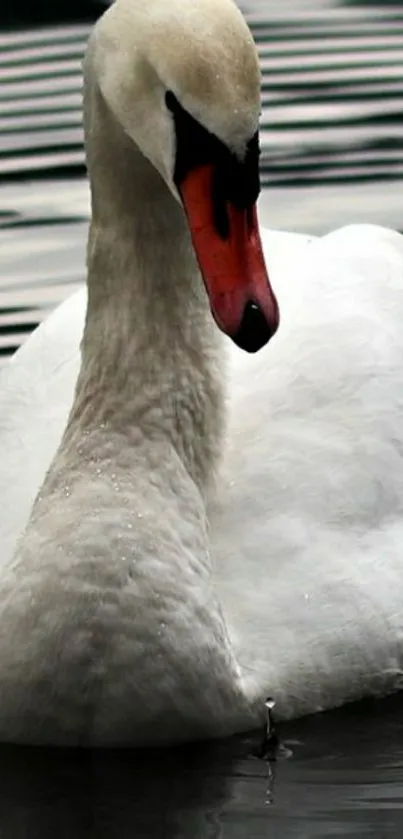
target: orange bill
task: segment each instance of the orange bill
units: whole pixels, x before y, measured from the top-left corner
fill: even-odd
[[[278,305],[269,281],[265,264],[258,226],[256,205],[240,211],[228,202],[225,207],[229,230],[228,236],[224,239],[217,230],[214,219],[213,194],[213,166],[205,165],[189,172],[180,185],[180,191],[188,221],[194,248],[200,269],[208,294],[213,315],[219,327],[234,340],[237,345],[249,352],[256,352],[269,341],[276,331],[279,323]]]

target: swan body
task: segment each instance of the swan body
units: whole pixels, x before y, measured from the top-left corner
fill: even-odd
[[[256,56],[243,19],[229,0],[202,0],[185,8],[152,0],[145,9],[135,0],[116,0],[95,29],[86,58],[85,120],[92,200],[88,253],[88,288],[68,300],[36,331],[3,372],[0,381],[1,520],[0,637],[0,739],[18,742],[81,745],[144,745],[223,735],[260,726],[264,718],[264,698],[273,695],[280,716],[288,717],[329,708],[366,695],[381,695],[401,687],[403,618],[400,550],[403,497],[401,407],[403,240],[397,233],[369,226],[347,228],[320,239],[264,232],[263,249],[283,315],[279,335],[251,356],[222,337],[210,314],[202,273],[216,322],[241,344],[255,339],[245,328],[246,309],[265,340],[273,334],[275,299],[252,271],[250,283],[228,291],[221,237],[214,276],[195,215],[193,175],[201,164],[178,167],[173,119],[167,112],[162,91],[173,91],[176,130],[199,131],[179,109],[183,108],[241,162],[257,124]],[[229,201],[228,226],[239,224],[250,199],[237,161],[230,160],[243,192]],[[225,154],[210,138],[212,154]],[[246,301],[256,292],[252,315]],[[187,37],[192,50],[178,50]],[[241,59],[227,66],[231,51]]]

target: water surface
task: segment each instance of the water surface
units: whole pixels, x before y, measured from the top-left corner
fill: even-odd
[[[291,757],[268,763],[255,757],[257,740],[252,738],[218,744],[191,746],[180,750],[125,752],[84,752],[5,748],[0,749],[0,832],[3,839],[49,838],[94,839],[218,839],[308,839],[334,837],[386,839],[401,839],[403,827],[403,737],[400,698],[353,707],[332,714],[320,715],[284,726],[281,731]]]
[[[373,222],[402,229],[403,126],[403,5],[337,5],[329,0],[289,0],[281,5],[274,0],[244,0],[244,8],[258,46],[262,69],[262,180],[261,219],[269,227],[321,234],[345,223],[360,221]],[[44,1],[34,6],[42,25],[32,26],[32,6],[19,0],[13,13],[0,12],[0,111],[0,359],[13,351],[47,312],[84,280],[84,253],[88,207],[81,118],[81,60],[91,23],[105,4],[86,0],[79,21],[77,4],[71,6],[68,23],[53,18],[45,24],[47,5]]]

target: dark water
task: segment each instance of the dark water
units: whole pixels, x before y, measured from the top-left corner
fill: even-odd
[[[46,750],[0,749],[0,837],[6,839],[61,837],[195,839],[280,839],[324,837],[403,837],[403,739],[400,697],[296,722],[279,730],[291,756],[271,764],[255,758],[256,743],[247,740],[174,752],[54,754]],[[246,10],[259,48],[263,73],[262,176],[265,187],[261,203],[261,217],[266,226],[318,233],[350,221],[370,221],[403,229],[403,4],[337,5],[326,1],[248,2]],[[80,64],[90,20],[98,13],[97,3],[63,3],[64,21],[49,19],[49,4],[41,1],[32,8],[20,0],[0,11],[0,195],[0,353],[4,361],[48,311],[83,281],[88,204],[82,148]]]
[[[403,727],[400,699],[353,707],[341,712],[313,717],[285,726],[282,733],[291,756],[269,764],[255,757],[256,743],[253,739],[187,748],[178,751],[110,752],[58,752],[6,748],[0,751],[0,834],[3,839],[65,839],[130,839],[146,837],[153,839],[315,839],[319,837],[372,837],[376,839],[401,839],[403,828]]]

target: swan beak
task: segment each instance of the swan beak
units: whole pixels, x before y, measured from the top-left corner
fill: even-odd
[[[240,348],[251,353],[256,352],[268,342],[277,330],[279,322],[279,311],[277,302],[269,281],[265,264],[259,231],[256,205],[243,209],[238,209],[227,202],[222,206],[228,235],[218,231],[215,216],[213,181],[214,173],[213,166],[204,165],[190,171],[181,182],[180,191],[189,226],[194,249],[209,298],[212,313],[217,324]]]

